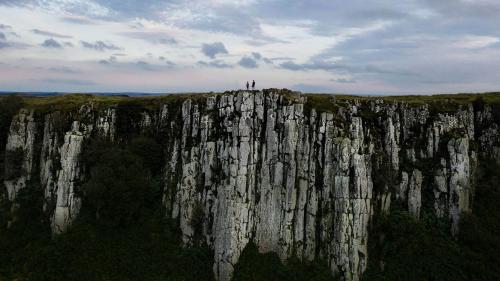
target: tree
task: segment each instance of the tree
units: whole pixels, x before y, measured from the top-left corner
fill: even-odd
[[[99,157],[97,164],[91,168],[90,177],[89,181],[83,185],[82,190],[84,197],[84,203],[88,211],[94,214],[96,219],[112,226],[126,226],[136,221],[147,212],[151,210],[153,203],[153,192],[151,172],[145,167],[141,158],[126,148],[111,147]]]

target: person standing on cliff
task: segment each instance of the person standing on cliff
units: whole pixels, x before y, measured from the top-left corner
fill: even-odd
[[[246,85],[247,92],[249,89],[249,83],[247,80]]]
[[[253,80],[252,85],[252,90],[256,89],[255,88],[255,80]]]

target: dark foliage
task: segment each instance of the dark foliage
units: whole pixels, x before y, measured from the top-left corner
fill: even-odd
[[[23,173],[23,168],[24,152],[22,148],[18,148],[15,150],[9,150],[5,151],[5,155],[4,176],[6,180],[14,179],[20,177]]]
[[[162,161],[163,157],[163,153],[161,145],[157,143],[154,139],[141,136],[132,140],[129,146],[131,152],[141,158],[143,162],[144,167],[150,170],[155,176],[161,172]]]
[[[374,241],[379,243],[371,248],[370,267],[365,276],[365,280],[463,280],[463,274],[460,269],[460,254],[459,247],[442,226],[442,230],[434,220],[416,220],[405,211],[393,210],[388,217],[383,217],[377,226],[378,235],[370,237]]]
[[[7,134],[8,134],[12,118],[19,110],[23,104],[23,98],[19,96],[15,95],[9,95],[0,98],[0,147],[4,148],[6,144]]]
[[[80,190],[83,200],[81,215],[66,233],[52,238],[50,232],[48,219],[43,214],[41,188],[36,186],[29,186],[22,191],[17,198],[19,206],[12,216],[8,215],[10,206],[2,206],[1,217],[12,221],[11,228],[1,227],[0,232],[0,280],[64,280],[81,281],[174,280],[213,280],[212,259],[213,253],[205,247],[183,248],[178,235],[179,231],[174,223],[164,218],[159,190],[159,183],[153,170],[160,170],[147,157],[157,150],[153,140],[143,140],[138,143],[149,143],[135,147],[136,142],[132,141],[130,145],[112,146],[104,142],[93,142],[84,154],[90,168],[90,179]]]
[[[151,172],[145,168],[140,157],[123,148],[110,148],[98,158],[98,164],[91,168],[90,179],[83,185],[82,190],[84,197],[84,203],[88,211],[92,211],[95,215],[96,219],[105,224],[111,226],[125,226],[130,224],[145,216],[153,204],[153,183],[151,180]]]
[[[238,263],[235,268],[235,273],[232,281],[276,281],[280,280],[295,281],[328,281],[335,280],[331,275],[330,270],[326,264],[318,261],[314,262],[302,262],[295,258],[288,259],[285,265],[280,260],[276,253],[272,253],[260,254],[255,244],[249,243],[241,255]]]
[[[500,166],[495,163],[484,163],[478,170],[475,201],[473,209],[474,213],[465,216],[461,224],[459,237],[455,238],[449,234],[449,225],[446,221],[437,219],[430,215],[424,214],[423,218],[418,221],[404,211],[393,209],[389,215],[380,219],[375,223],[370,240],[370,265],[364,276],[365,280],[492,280],[497,280],[500,275],[500,226]]]
[[[478,169],[478,183],[476,189],[473,213],[468,215],[462,220],[459,240],[464,258],[464,271],[468,280],[498,280],[500,274],[500,234],[500,166],[498,163],[491,162],[485,163]]]
[[[14,95],[9,95],[0,98],[0,147],[3,149],[0,149],[0,181],[3,181],[4,175],[4,170],[8,177],[14,177],[16,172],[10,168],[8,171],[5,171],[4,162],[6,156],[4,148],[5,148],[7,141],[7,136],[10,129],[11,122],[13,117],[19,110],[23,104],[23,100],[20,96]]]

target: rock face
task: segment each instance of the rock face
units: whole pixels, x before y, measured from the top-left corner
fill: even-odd
[[[181,103],[159,103],[157,109],[144,109],[129,127],[141,134],[154,134],[162,139],[166,157],[164,161],[164,203],[167,216],[178,219],[184,244],[207,243],[214,251],[214,273],[218,281],[230,280],[235,266],[245,246],[252,240],[262,252],[275,251],[284,261],[294,255],[303,260],[323,259],[328,261],[332,271],[347,280],[359,280],[367,265],[370,224],[374,217],[397,207],[403,207],[416,217],[424,211],[451,221],[451,232],[456,234],[461,213],[470,211],[474,192],[474,171],[480,158],[499,157],[499,131],[490,107],[485,105],[478,109],[470,105],[458,106],[454,112],[438,113],[428,105],[413,106],[407,103],[378,100],[353,100],[333,101],[331,110],[324,112],[311,107],[306,97],[296,94],[290,97],[271,90],[261,92],[235,92],[194,99],[186,99]],[[78,190],[85,178],[85,166],[80,157],[88,139],[99,137],[114,141],[122,138],[116,125],[120,112],[114,107],[100,109],[89,104],[72,113],[53,112],[38,116],[32,111],[22,109],[12,122],[6,152],[22,151],[21,160],[15,163],[6,155],[6,185],[10,201],[37,173],[45,195],[45,211],[51,216],[54,234],[64,231],[78,214],[81,205]],[[23,174],[12,173],[14,165],[21,165]]]
[[[7,198],[12,202],[16,197],[18,192],[26,186],[31,177],[34,166],[34,150],[37,125],[34,119],[34,113],[35,112],[23,109],[13,118],[8,136],[5,152],[6,157],[5,166],[5,178],[4,185],[6,186],[7,194]]]

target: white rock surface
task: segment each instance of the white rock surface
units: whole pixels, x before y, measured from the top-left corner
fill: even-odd
[[[7,197],[10,201],[14,201],[19,191],[27,186],[27,182],[31,179],[35,158],[34,160],[35,141],[37,130],[37,124],[34,117],[34,111],[22,109],[18,114],[14,116],[11,124],[6,146],[5,150],[6,158],[6,171],[9,171],[6,179],[4,182],[7,192]],[[20,166],[14,166],[12,162],[19,162]],[[12,178],[8,174],[13,174],[16,176]],[[19,159],[12,159],[14,158],[21,158]]]
[[[230,280],[241,253],[250,241],[256,244],[260,252],[276,252],[283,261],[294,255],[303,260],[322,259],[328,261],[333,273],[339,274],[346,280],[360,280],[368,262],[369,225],[374,215],[391,210],[391,205],[398,204],[418,218],[428,205],[438,216],[452,221],[452,233],[457,235],[461,213],[470,211],[473,196],[474,170],[480,157],[500,157],[500,136],[490,106],[477,111],[471,106],[463,106],[451,113],[434,113],[429,105],[416,106],[399,102],[350,100],[338,102],[333,112],[319,112],[308,107],[305,97],[295,96],[292,101],[273,91],[251,93],[240,91],[194,100],[187,99],[181,104],[161,104],[156,111],[142,112],[139,120],[131,128],[139,133],[156,134],[163,142],[165,152],[163,201],[167,215],[178,220],[185,246],[205,243],[214,250],[214,274],[218,280]],[[81,202],[77,191],[85,179],[85,168],[80,159],[87,139],[98,136],[109,140],[122,141],[116,131],[117,106],[98,110],[87,104],[77,112],[65,114],[53,112],[38,120],[32,111],[22,110],[12,121],[6,151],[23,150],[22,175],[5,181],[9,199],[14,200],[18,191],[26,186],[34,173],[39,173],[41,186],[45,191],[45,210],[51,214],[54,234],[65,231],[79,213]],[[43,128],[43,138],[40,151],[36,150],[37,128]],[[424,198],[431,198],[432,202],[423,202]]]
[[[56,187],[56,204],[52,219],[52,229],[55,234],[65,231],[78,214],[81,206],[81,200],[75,193],[76,184],[80,180],[82,180],[81,167],[79,159],[83,146],[83,142],[88,129],[81,125],[78,121],[74,121],[71,131],[66,133],[62,147],[60,149],[61,169],[58,175]]]

